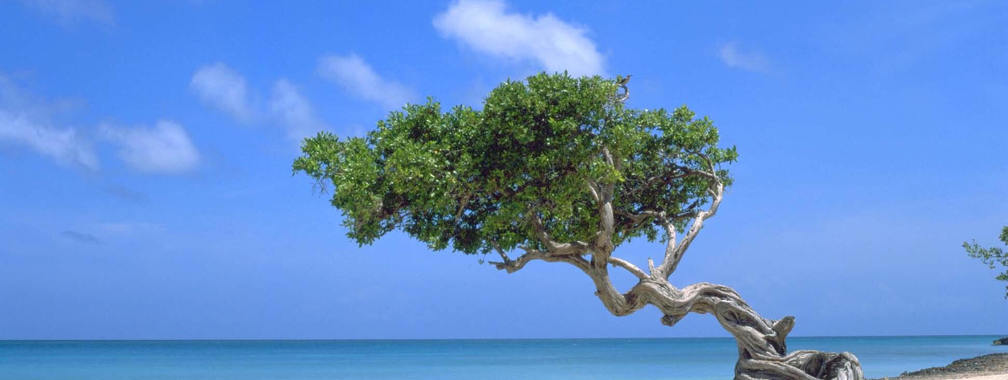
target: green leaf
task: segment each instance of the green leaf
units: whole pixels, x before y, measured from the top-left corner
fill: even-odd
[[[368,245],[391,230],[400,230],[438,250],[449,248],[467,254],[488,253],[496,243],[506,251],[522,245],[540,248],[530,220],[537,215],[555,241],[592,240],[599,226],[598,206],[592,197],[588,183],[614,185],[613,207],[617,215],[614,247],[637,236],[655,240],[665,232],[651,220],[635,224],[622,215],[647,209],[680,217],[672,221],[682,229],[689,215],[709,203],[711,178],[689,173],[709,170],[712,164],[727,185],[732,182],[724,165],[738,159],[736,147],[718,147],[718,131],[709,118],[698,118],[685,105],[670,111],[631,109],[616,101],[617,87],[613,80],[596,76],[575,78],[564,74],[536,74],[523,81],[506,81],[490,92],[480,110],[458,105],[445,112],[433,97],[422,104],[408,104],[379,122],[364,138],[341,139],[326,132],[304,140],[302,154],[293,163],[293,172],[307,174],[321,186],[332,189],[331,204],[342,211],[349,238]]]

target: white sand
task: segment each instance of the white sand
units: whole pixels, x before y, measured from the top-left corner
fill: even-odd
[[[991,375],[971,377],[959,378],[954,378],[957,380],[1008,380],[1008,374],[998,374],[994,375]]]

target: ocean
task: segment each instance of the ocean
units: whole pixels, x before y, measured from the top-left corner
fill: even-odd
[[[222,379],[535,379],[731,379],[737,354],[733,338],[671,338],[664,339],[399,340],[269,340],[137,341],[0,341],[0,379]],[[897,376],[902,371],[944,365],[956,359],[998,352],[1008,352],[1008,347],[990,345],[997,336],[912,336],[908,337],[793,337],[788,339],[789,349],[814,349],[830,351],[852,351],[861,361],[867,377]]]

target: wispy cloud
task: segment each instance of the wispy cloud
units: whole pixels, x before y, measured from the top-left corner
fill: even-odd
[[[286,130],[288,137],[296,141],[323,130],[332,129],[317,117],[308,99],[301,94],[295,86],[285,79],[280,79],[275,83],[270,104],[270,112]]]
[[[766,72],[769,68],[769,63],[766,57],[762,54],[756,51],[741,51],[735,42],[723,44],[719,50],[718,55],[722,62],[727,66],[753,72]]]
[[[101,240],[95,236],[87,233],[70,230],[66,230],[61,232],[61,236],[71,240],[79,243],[90,244],[101,244]]]
[[[98,170],[99,162],[90,145],[81,137],[76,129],[70,128],[59,128],[40,123],[23,114],[12,113],[7,110],[0,110],[0,142],[5,141],[26,146],[41,154],[52,158],[62,163],[76,165],[93,170]]]
[[[239,121],[245,123],[253,122],[256,118],[256,114],[250,100],[245,77],[223,63],[216,63],[199,68],[194,74],[190,83],[190,87],[205,104],[227,113]]]
[[[32,96],[16,86],[4,76],[0,75],[0,145],[9,145],[25,147],[62,164],[94,170],[99,170],[99,160],[88,138],[77,128],[58,125],[51,121],[60,111],[60,106]],[[106,125],[99,129],[100,140],[112,143],[119,147],[119,156],[128,166],[141,171],[168,174],[185,172],[195,167],[199,161],[199,153],[182,127],[175,122],[161,121],[151,128],[118,128]]]
[[[113,8],[106,1],[100,0],[20,0],[23,4],[36,9],[51,16],[56,18],[59,22],[68,23],[85,20],[108,24],[114,23],[115,19]]]
[[[170,121],[160,121],[150,128],[119,128],[108,126],[102,126],[102,132],[105,137],[118,145],[120,158],[127,164],[136,170],[153,173],[172,174],[187,172],[197,167],[200,157],[198,151],[181,125]]]
[[[99,166],[99,161],[90,144],[77,129],[70,127],[62,127],[53,125],[48,114],[54,109],[44,101],[33,98],[17,87],[4,76],[0,76],[0,143],[24,146],[61,163],[97,170]]]
[[[561,20],[549,13],[536,16],[509,12],[504,1],[462,0],[455,3],[444,12],[436,16],[433,21],[434,26],[443,36],[454,39],[479,52],[493,56],[522,61],[534,61],[548,71],[557,72],[566,70],[574,75],[603,74],[605,61],[592,40],[587,37],[587,30]]]
[[[199,68],[193,76],[190,86],[197,95],[206,105],[225,112],[241,123],[270,124],[282,127],[290,139],[297,141],[316,132],[331,128],[317,116],[310,102],[293,83],[286,79],[279,79],[274,84],[268,104],[254,101],[254,99],[263,99],[250,90],[243,75],[223,63],[216,63]]]
[[[355,54],[342,56],[332,55],[322,57],[319,62],[318,71],[322,77],[340,84],[348,91],[361,98],[375,102],[387,109],[396,109],[415,98],[413,92],[406,87],[394,81],[383,78],[376,73],[365,61]]]

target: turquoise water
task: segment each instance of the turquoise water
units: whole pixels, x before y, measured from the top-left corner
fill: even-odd
[[[730,379],[737,351],[731,338],[678,338],[674,339],[593,339],[493,340],[257,341],[0,341],[0,379],[426,379]],[[952,360],[996,352],[1008,352],[1008,347],[990,345],[995,336],[940,336],[936,337],[855,337],[789,338],[789,349],[813,349],[854,352],[862,361],[866,375],[870,377],[895,376],[902,371],[946,364]]]

